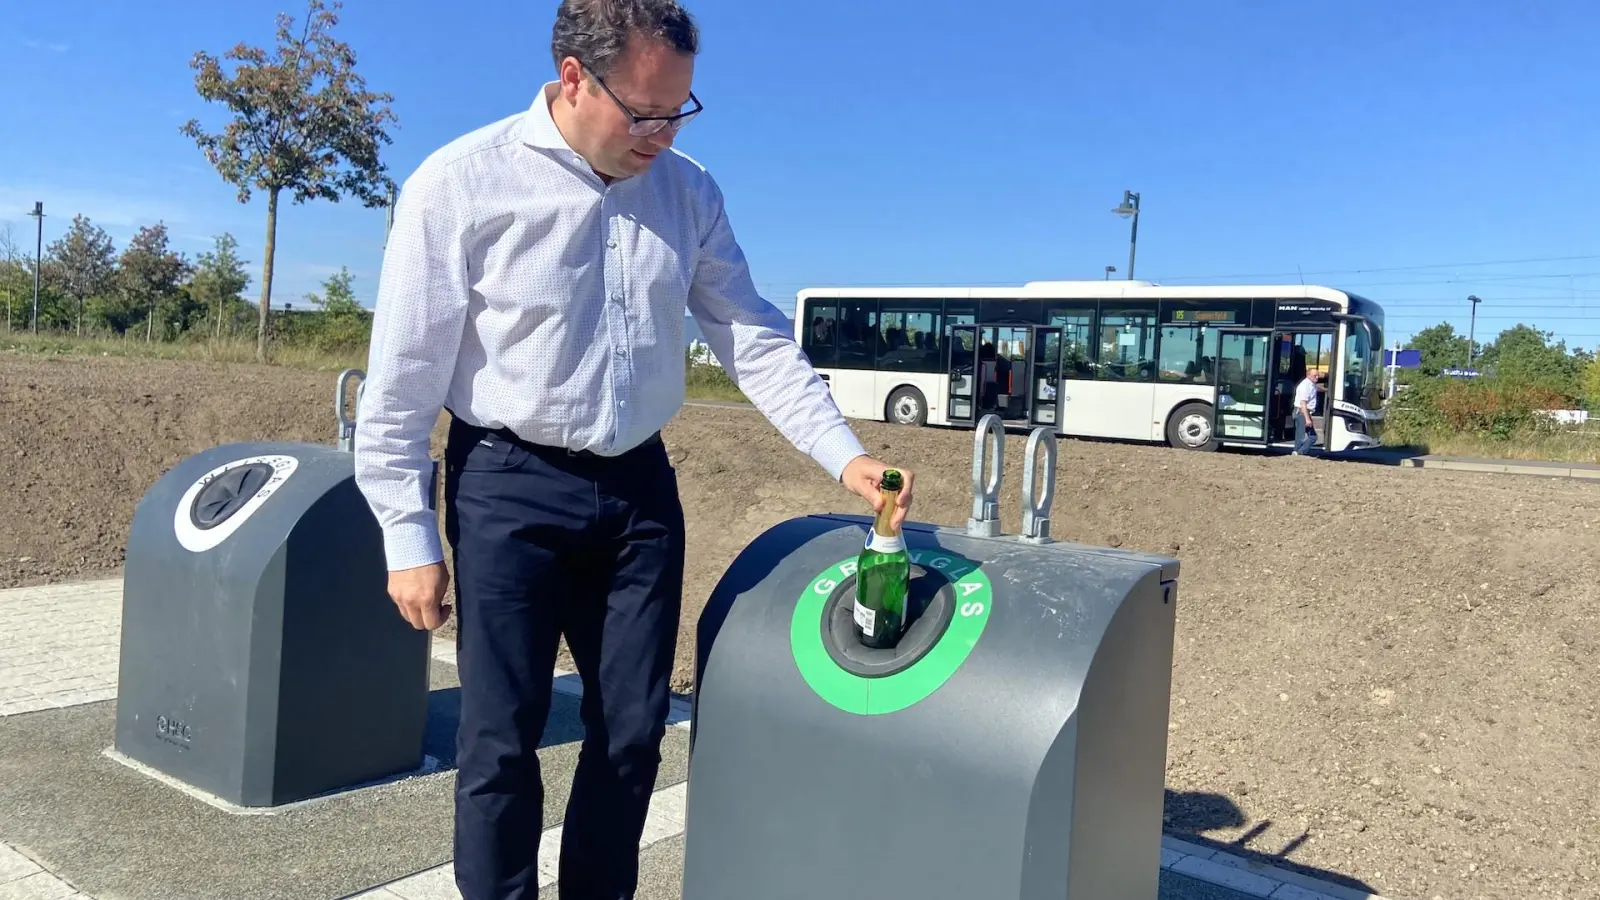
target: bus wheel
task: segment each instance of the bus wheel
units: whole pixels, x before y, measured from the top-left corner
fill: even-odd
[[[890,395],[886,407],[887,417],[890,422],[903,425],[924,426],[927,420],[927,406],[923,394],[916,387],[906,386],[896,390]]]
[[[1167,427],[1167,440],[1170,446],[1180,449],[1203,451],[1213,451],[1219,447],[1212,430],[1211,408],[1209,404],[1194,402],[1181,405],[1170,417]]]

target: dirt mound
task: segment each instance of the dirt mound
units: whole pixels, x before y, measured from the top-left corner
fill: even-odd
[[[1392,898],[1600,896],[1600,782],[1593,749],[1600,744],[1600,626],[1594,585],[1600,582],[1600,483],[1404,469],[1236,454],[1185,454],[1163,448],[1062,441],[1052,527],[1057,538],[1170,553],[1183,560],[1168,769],[1170,827],[1295,864],[1354,877]],[[0,451],[8,489],[0,494],[0,587],[116,574],[133,506],[152,481],[182,457],[223,441],[265,438],[333,441],[333,373],[218,365],[0,356]],[[689,686],[694,620],[718,573],[759,530],[795,514],[863,509],[755,413],[689,407],[665,431],[683,485],[691,558],[675,687]],[[968,516],[971,434],[857,423],[870,451],[918,472],[916,518],[956,526]],[[1005,528],[1020,529],[1017,497],[1023,440],[1008,441]]]

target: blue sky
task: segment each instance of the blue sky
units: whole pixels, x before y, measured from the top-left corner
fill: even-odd
[[[1289,3],[1278,0],[1126,0],[1098,3],[813,0],[804,4],[689,0],[704,32],[695,90],[707,109],[678,139],[719,178],[759,286],[786,312],[802,286],[842,284],[1007,284],[1039,279],[1124,277],[1129,224],[1110,212],[1127,187],[1143,194],[1136,276],[1175,283],[1318,281],[1359,291],[1388,306],[1391,338],[1446,319],[1466,332],[1467,294],[1479,295],[1478,339],[1523,320],[1588,348],[1600,343],[1600,125],[1591,113],[1600,83],[1592,36],[1600,33],[1600,5],[1582,0]],[[223,230],[238,237],[258,288],[265,215],[260,197],[243,206],[178,127],[192,115],[217,128],[223,112],[195,96],[188,60],[197,49],[218,54],[238,41],[269,46],[278,10],[304,15],[294,0],[8,2],[0,5],[0,122],[0,225],[31,250],[33,200],[46,202],[46,244],[81,211],[106,228],[121,246],[139,225],[165,220],[179,249],[198,254]],[[400,123],[385,159],[399,181],[431,150],[461,133],[524,108],[552,70],[547,44],[555,0],[480,0],[451,6],[412,0],[348,0],[339,28],[373,89],[393,92]],[[370,304],[381,261],[384,214],[347,201],[281,209],[274,303],[296,302],[342,265],[351,268],[359,297]]]

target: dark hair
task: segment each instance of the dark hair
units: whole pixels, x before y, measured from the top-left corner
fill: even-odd
[[[697,54],[699,41],[698,30],[692,16],[675,0],[563,0],[557,10],[552,33],[552,55],[556,67],[568,56],[574,57],[601,78],[608,74],[633,34],[664,43],[680,53]]]

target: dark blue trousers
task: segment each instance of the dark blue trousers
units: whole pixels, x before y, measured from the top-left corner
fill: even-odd
[[[581,714],[585,732],[561,836],[559,883],[562,900],[626,900],[637,886],[638,846],[660,759],[680,612],[684,557],[684,521],[674,471],[659,440],[615,458],[574,455],[559,449],[537,447],[454,420],[445,457],[446,536],[453,551],[461,705],[455,802],[454,875],[464,900],[533,900],[538,894],[537,860],[543,821],[544,791],[537,751],[549,711],[558,638],[564,634],[583,683]]]

